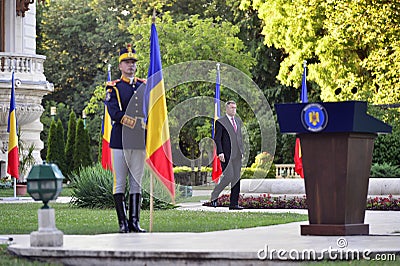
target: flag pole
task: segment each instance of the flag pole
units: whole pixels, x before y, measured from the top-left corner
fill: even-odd
[[[15,89],[15,76],[14,78],[15,72],[15,67],[13,64],[12,69],[12,76],[11,80],[12,84],[11,83],[12,89],[11,94],[13,94],[13,90]],[[13,198],[16,199],[17,199],[16,187],[17,182],[17,178],[13,176],[11,176],[13,179]],[[8,162],[9,164],[9,161]]]
[[[150,215],[149,228],[149,232],[152,232],[153,230],[153,219],[154,205],[154,201],[153,196],[154,190],[153,175],[151,170],[150,173]],[[156,13],[155,8],[153,8],[152,22],[154,25],[156,18]]]
[[[17,178],[13,177],[13,191],[14,189],[13,193],[13,197],[16,198],[17,197],[16,192],[16,179]]]
[[[149,230],[150,234],[153,230],[153,221],[154,203],[153,196],[154,190],[153,185],[153,175],[150,170],[150,213]]]

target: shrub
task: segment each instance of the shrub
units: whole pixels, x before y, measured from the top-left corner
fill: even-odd
[[[271,178],[275,178],[275,165],[271,165],[271,167],[269,171],[267,172],[266,170],[258,168],[242,168],[242,173],[241,178],[244,179],[258,179]]]
[[[202,166],[201,169],[202,172],[206,172],[211,173],[212,171],[212,167],[208,167]]]
[[[400,165],[400,127],[395,127],[394,125],[392,134],[385,134],[379,135],[376,139],[374,143],[373,158],[373,162],[381,164],[386,163],[393,165]]]
[[[79,207],[88,208],[114,208],[114,202],[112,190],[113,184],[113,176],[111,171],[104,170],[99,162],[95,165],[81,168],[77,171],[72,172],[71,177],[72,199],[71,203]],[[174,206],[168,203],[170,199],[168,192],[166,192],[161,182],[154,178],[154,209],[164,209],[173,208]],[[142,194],[143,198],[142,205],[142,209],[149,209],[150,201],[149,193],[146,189],[142,189]],[[142,188],[149,188],[149,173],[146,168],[142,183]],[[127,181],[126,199],[128,195],[128,183]],[[179,196],[179,191],[177,190],[177,196]]]
[[[266,170],[268,169],[273,160],[273,158],[270,154],[266,152],[263,152],[259,154],[255,157],[255,161],[251,166],[251,168],[260,168]]]
[[[173,169],[174,173],[185,173],[190,172],[192,171],[190,167],[186,166],[177,166],[179,167],[174,167]]]
[[[186,166],[179,166],[174,168],[175,182],[178,184],[186,186],[191,185],[202,185],[206,182],[206,178],[209,173],[211,173],[212,169],[213,168],[209,167],[202,166],[199,174],[198,167],[195,167],[193,172],[190,167]]]
[[[386,163],[381,163],[383,164],[374,163],[371,168],[371,172],[370,176],[373,177],[377,178],[382,177],[400,177],[400,166],[394,166],[390,164]]]
[[[7,178],[9,177],[2,177],[4,178],[0,178],[0,189],[8,189],[13,187],[13,184],[11,180],[9,179]]]
[[[153,191],[154,209],[168,209],[175,208],[175,206],[169,203],[171,200],[170,194],[160,180],[153,175]],[[147,167],[145,167],[144,174],[142,181],[142,195],[143,199],[141,207],[143,209],[150,209],[150,190],[149,192],[150,184],[150,172]],[[179,185],[175,185],[175,198],[179,198],[181,193],[179,189]]]
[[[106,170],[102,168],[100,164],[96,164],[96,165],[88,167],[83,167],[78,171],[73,171],[71,174],[72,202],[75,205],[79,207],[90,208],[110,208],[114,207],[114,203],[112,191],[113,181],[113,177],[111,172]]]
[[[255,157],[255,161],[256,162],[251,165],[251,169],[255,169],[254,173],[253,173],[252,177],[248,177],[251,178],[275,178],[276,176],[276,168],[274,163],[273,162],[273,156],[266,152],[262,152]]]

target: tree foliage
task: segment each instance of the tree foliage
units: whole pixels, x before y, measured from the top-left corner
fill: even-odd
[[[264,43],[269,47],[274,47],[281,50],[284,58],[280,64],[280,68],[277,78],[283,85],[299,87],[303,71],[302,64],[305,59],[308,63],[308,82],[315,83],[308,92],[312,95],[319,94],[322,101],[364,100],[371,104],[391,104],[400,102],[400,4],[396,0],[383,1],[367,0],[353,1],[331,0],[327,1],[321,0],[241,0],[241,9],[248,10],[255,9],[263,23],[262,33],[265,37]],[[380,136],[375,143],[374,161],[386,160],[397,161],[392,159],[400,148],[399,143],[393,143],[398,133],[399,128],[400,108],[383,111],[369,110],[372,114],[394,126],[394,131],[393,135]],[[310,98],[316,100],[316,96]]]
[[[77,122],[76,129],[75,141],[74,152],[73,160],[74,164],[74,170],[78,172],[80,168],[88,166],[92,164],[92,160],[91,156],[92,156],[90,149],[89,142],[89,137],[88,132],[84,127],[84,123],[83,119],[79,118]]]
[[[375,104],[400,102],[399,77],[399,31],[400,5],[394,0],[385,1],[367,0],[354,1],[328,0],[241,0],[197,0],[151,1],[147,0],[117,1],[79,0],[49,0],[45,6],[39,4],[37,14],[38,36],[37,52],[47,56],[44,69],[47,79],[55,84],[55,92],[44,98],[45,111],[41,122],[46,126],[42,136],[46,148],[48,126],[50,122],[49,107],[62,104],[66,114],[59,114],[65,129],[70,109],[79,114],[86,105],[91,114],[87,119],[87,127],[90,132],[98,132],[101,126],[101,117],[103,113],[104,85],[108,63],[112,65],[112,78],[118,78],[120,74],[117,68],[118,49],[129,43],[133,44],[139,55],[138,76],[145,78],[148,74],[150,19],[155,8],[163,68],[182,62],[196,60],[210,60],[222,62],[235,67],[252,77],[267,98],[272,108],[274,103],[299,101],[303,59],[308,61],[308,75],[309,101],[365,100]],[[210,135],[211,125],[210,120],[203,117],[186,122],[180,133],[180,145],[185,154],[192,157],[198,156],[198,141]],[[180,85],[167,93],[167,104],[169,111],[187,99],[199,96],[213,96],[215,73],[210,73],[210,83],[196,82]],[[260,135],[257,122],[246,102],[237,94],[221,86],[221,100],[235,99],[238,103],[239,112],[248,130],[251,147],[251,162],[259,151]],[[293,163],[294,137],[277,134],[275,163]],[[395,130],[399,129],[399,108],[385,112],[369,110],[372,114],[394,125]],[[94,155],[97,151],[98,134],[91,134],[90,146]],[[378,137],[377,145],[390,146],[392,141],[388,135]],[[44,149],[42,157],[47,155]]]
[[[48,137],[47,146],[47,152],[46,161],[50,163],[56,163],[57,153],[58,149],[57,151],[57,123],[53,120],[52,119],[50,126]]]
[[[111,55],[117,52],[122,43],[126,42],[129,37],[125,28],[120,28],[121,21],[129,19],[123,11],[132,7],[125,1],[104,1],[60,0],[52,1],[44,7],[39,7],[38,24],[44,25],[38,31],[39,39],[38,52],[45,54],[47,58],[44,66],[46,78],[54,83],[55,92],[45,97],[45,100],[53,100],[57,102],[63,102],[72,107],[76,113],[80,113],[99,82],[105,80],[107,65],[110,61]]]
[[[67,176],[71,173],[73,168],[74,168],[74,163],[73,159],[74,155],[75,140],[76,130],[76,116],[74,111],[71,111],[69,117],[67,135],[67,140],[65,149],[65,153],[67,170],[64,175]]]
[[[40,120],[43,125],[43,130],[40,135],[41,139],[44,143],[44,149],[41,150],[41,156],[45,161],[47,156],[48,142],[47,144],[49,133],[50,125],[53,119],[60,119],[62,123],[64,129],[67,128],[68,122],[68,116],[71,110],[65,103],[61,102],[57,103],[53,101],[44,101],[44,111],[41,116]],[[51,107],[56,107],[56,114],[53,118],[51,115],[51,110],[50,112]]]
[[[157,27],[162,58],[163,68],[182,62],[198,60],[210,60],[222,62],[234,66],[250,76],[250,70],[254,62],[249,53],[246,52],[244,43],[236,36],[240,29],[227,21],[215,22],[212,18],[200,19],[198,15],[191,16],[186,20],[176,21],[167,13],[163,13],[157,23]],[[193,158],[199,156],[198,141],[204,138],[211,136],[211,124],[202,118],[196,118],[183,127],[180,136],[180,145],[185,154]],[[210,82],[195,82],[181,85],[169,91],[167,97],[168,110],[170,110],[183,101],[198,96],[207,96],[214,97],[215,81],[215,74],[210,73]],[[145,17],[142,23],[131,23],[129,30],[134,38],[134,44],[140,59],[140,66],[137,76],[146,77],[149,63],[149,46],[150,24],[149,17]],[[94,94],[96,99],[91,101],[91,106],[92,110],[96,110],[96,101],[104,97],[104,87],[98,87]],[[222,100],[235,99],[239,101],[241,97],[226,89],[222,89],[225,93],[221,95]],[[213,116],[213,109],[210,105],[210,116]],[[249,113],[243,106],[243,115]],[[180,75],[186,70],[182,69]],[[192,42],[188,45],[189,38]],[[184,75],[188,75],[187,71]]]
[[[326,101],[345,100],[365,100],[371,103],[392,103],[400,101],[399,78],[400,59],[399,54],[400,50],[399,33],[400,6],[396,0],[386,1],[362,0],[358,1],[326,0],[268,0],[243,0],[240,7],[245,8],[251,7],[257,10],[264,24],[262,33],[265,37],[265,44],[280,49],[285,53],[286,57],[281,63],[278,78],[282,83],[288,85],[297,86],[301,83],[302,61],[307,59],[309,72],[308,79],[318,84],[321,88],[321,98]]]
[[[57,156],[55,161],[56,161],[58,166],[62,173],[66,173],[67,169],[66,166],[65,147],[64,128],[60,118],[59,120],[58,118],[56,129],[57,134],[56,138],[57,148]]]

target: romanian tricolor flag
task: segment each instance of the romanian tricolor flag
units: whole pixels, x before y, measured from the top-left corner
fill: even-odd
[[[112,125],[112,121],[108,112],[107,107],[108,106],[104,105],[104,114],[102,126],[102,152],[101,163],[103,168],[107,170],[107,169],[112,170],[111,155],[111,150],[109,147],[111,133]],[[108,68],[107,81],[111,81],[111,65],[109,65]]]
[[[296,137],[295,150],[294,160],[295,164],[295,172],[299,174],[302,178],[304,178],[304,174],[302,162],[302,157],[300,139]],[[306,73],[306,62],[305,60],[303,64],[304,70],[302,80],[301,98],[301,102],[303,103],[307,103],[308,101],[307,91],[306,78],[307,74]]]
[[[172,161],[172,156],[167,111],[165,91],[163,78],[160,52],[156,27],[154,23],[152,23],[150,41],[150,62],[146,86],[144,104],[144,109],[145,119],[147,123],[146,154],[146,162],[168,190],[173,200],[175,196],[175,186]]]
[[[216,120],[220,117],[220,67],[219,69],[220,65],[221,64],[217,63],[217,70],[216,85],[214,101],[214,119],[212,127],[212,138],[214,138],[215,132],[215,124]],[[212,172],[212,180],[216,183],[218,183],[219,177],[221,176],[222,172],[221,162],[217,156],[216,152],[216,148],[214,147],[213,153]]]
[[[15,95],[15,91],[14,70],[12,73],[12,83],[11,94],[9,114],[8,121],[8,125],[7,132],[9,133],[8,154],[8,162],[7,173],[13,177],[19,179],[19,169],[18,171],[19,166],[18,143],[17,129],[16,112]]]

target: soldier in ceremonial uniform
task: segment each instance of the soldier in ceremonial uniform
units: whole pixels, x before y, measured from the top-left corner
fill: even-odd
[[[135,77],[137,57],[135,50],[129,45],[119,51],[119,68],[122,74],[120,79],[113,81],[107,83],[107,89],[105,102],[107,106],[109,114],[113,122],[110,141],[113,175],[114,179],[113,186],[113,193],[118,220],[120,233],[137,232],[147,232],[139,226],[139,219],[141,200],[141,186],[145,157],[145,128],[143,118],[144,85],[140,86],[146,81]],[[125,194],[127,175],[129,178],[129,213],[127,218],[125,203]]]

